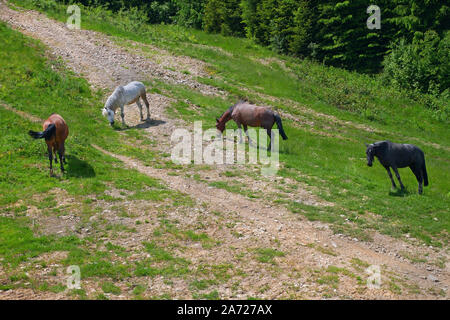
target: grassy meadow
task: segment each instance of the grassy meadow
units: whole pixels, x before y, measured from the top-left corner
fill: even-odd
[[[356,224],[357,228],[350,232],[371,228],[395,236],[409,234],[431,244],[440,246],[447,243],[449,227],[448,209],[450,201],[449,170],[450,141],[448,112],[450,106],[448,101],[437,101],[438,107],[432,107],[435,97],[402,92],[385,86],[379,78],[324,66],[307,60],[302,61],[277,54],[248,40],[209,34],[197,30],[168,25],[151,25],[140,23],[138,19],[119,17],[101,8],[95,8],[85,12],[82,21],[82,28],[98,31],[115,37],[117,43],[126,47],[129,40],[153,45],[167,50],[176,55],[185,55],[207,62],[210,77],[198,77],[198,81],[218,87],[229,93],[229,97],[217,97],[205,96],[185,86],[171,85],[156,80],[148,82],[155,90],[176,99],[172,114],[190,122],[203,119],[205,127],[212,127],[216,117],[239,98],[245,98],[255,103],[268,104],[280,111],[285,111],[296,117],[301,127],[285,119],[284,124],[290,140],[281,142],[280,158],[284,167],[280,174],[317,187],[319,195],[326,200],[339,205],[333,208],[321,210],[294,202],[285,203],[292,211],[304,214],[309,218],[335,223],[337,231],[348,231],[343,226],[348,219]],[[399,171],[407,189],[405,193],[390,189],[390,182],[385,169],[378,164],[371,168],[366,167],[364,143],[387,139],[400,143],[414,143],[425,151],[430,184],[423,197],[417,194],[417,182],[408,168]],[[65,22],[66,15],[62,7],[58,6],[39,8],[52,17]],[[382,217],[373,221],[369,215],[373,213]],[[193,110],[186,101],[198,107]]]
[[[193,206],[190,198],[167,188],[160,181],[126,168],[116,159],[106,156],[91,145],[95,143],[102,147],[126,154],[140,153],[140,149],[130,147],[121,141],[126,138],[110,128],[101,116],[98,92],[92,92],[86,81],[76,77],[63,66],[61,62],[47,60],[44,47],[39,43],[0,23],[0,63],[2,67],[0,75],[0,100],[14,108],[44,119],[52,112],[60,113],[70,125],[69,142],[67,146],[67,174],[59,175],[59,167],[54,167],[59,176],[50,178],[45,143],[41,141],[32,141],[27,133],[30,129],[41,130],[42,122],[34,122],[0,106],[0,126],[2,133],[0,140],[0,209],[3,215],[0,219],[0,262],[4,270],[10,274],[8,283],[0,285],[1,290],[25,287],[43,291],[59,292],[66,290],[65,286],[51,286],[44,282],[34,282],[25,274],[30,267],[17,269],[18,265],[43,254],[58,251],[67,251],[68,255],[63,264],[67,266],[75,264],[82,265],[83,277],[105,277],[120,278],[133,273],[139,266],[110,261],[129,256],[123,249],[103,240],[106,236],[120,232],[135,233],[135,229],[110,223],[106,220],[96,224],[98,229],[94,236],[81,239],[75,235],[63,236],[42,233],[36,221],[25,214],[29,206],[37,206],[43,219],[67,215],[74,210],[82,216],[79,228],[92,224],[89,219],[103,209],[97,203],[103,201],[115,203],[122,199],[108,194],[104,190],[117,189],[125,199],[145,198],[151,205],[164,202],[168,207]],[[127,217],[127,213],[122,206],[117,205],[112,207],[118,214]],[[57,205],[66,198],[76,198],[76,204]],[[84,297],[86,292],[74,290],[73,295]],[[38,262],[45,266],[48,262]],[[154,273],[162,272],[155,268]],[[148,158],[153,155],[147,152]],[[52,191],[60,190],[61,194]]]
[[[307,183],[319,187],[319,195],[326,200],[339,204],[340,211],[333,207],[332,212],[314,212],[313,208],[301,208],[295,203],[286,204],[295,211],[302,212],[312,218],[339,223],[342,214],[365,227],[371,227],[393,235],[410,234],[427,242],[439,245],[448,241],[449,221],[447,216],[450,195],[449,180],[449,119],[445,115],[449,108],[449,101],[440,101],[441,109],[427,108],[427,101],[433,98],[426,96],[417,96],[385,87],[379,78],[334,68],[324,67],[310,61],[301,61],[280,55],[254,44],[250,40],[209,34],[197,30],[168,25],[149,25],[125,16],[121,18],[101,8],[94,8],[82,14],[82,28],[94,30],[116,37],[116,42],[125,46],[128,40],[154,45],[168,50],[176,55],[185,55],[204,61],[208,64],[211,77],[197,79],[202,82],[222,88],[229,93],[228,98],[205,96],[185,86],[175,86],[155,80],[148,82],[155,90],[177,99],[173,106],[175,113],[186,121],[203,120],[206,127],[212,127],[217,116],[238,98],[246,98],[253,102],[270,104],[276,109],[288,112],[298,118],[301,125],[304,118],[306,124],[299,128],[287,120],[283,120],[290,140],[281,143],[280,157],[284,167],[280,174],[304,181],[304,175],[308,176]],[[417,182],[408,168],[399,171],[408,190],[405,194],[390,189],[390,182],[385,170],[380,165],[370,168],[366,167],[364,142],[371,142],[386,139],[400,143],[414,143],[425,151],[430,184],[423,197],[416,194]],[[37,8],[62,21],[66,20],[65,7],[42,4]],[[378,214],[383,218],[371,224],[363,215],[368,212]],[[201,111],[189,109],[185,101],[200,107]],[[36,9],[32,2],[16,1],[21,4]],[[331,120],[325,115],[330,115],[341,121]],[[102,135],[96,134],[94,139],[101,139]],[[346,125],[347,120],[356,125]],[[311,129],[319,130],[322,134],[318,134]],[[306,112],[305,107],[315,112]]]
[[[215,118],[241,97],[254,103],[270,105],[280,112],[288,113],[298,120],[282,119],[289,140],[280,142],[281,176],[309,185],[320,198],[335,204],[331,207],[316,207],[285,199],[273,199],[296,214],[329,223],[334,231],[367,240],[373,230],[403,239],[407,234],[425,244],[440,247],[448,246],[450,226],[450,159],[449,102],[422,95],[401,92],[385,86],[377,77],[359,74],[279,55],[248,40],[209,34],[176,26],[139,24],[138,28],[132,19],[116,17],[100,8],[82,12],[82,27],[111,35],[119,45],[126,47],[131,40],[165,49],[175,55],[189,56],[206,62],[209,77],[198,77],[197,81],[224,89],[226,96],[206,96],[186,86],[169,84],[151,78],[146,82],[152,90],[175,99],[168,113],[173,117],[181,117],[189,126],[196,120],[203,120],[205,128],[214,126]],[[94,201],[117,201],[104,193],[111,187],[120,190],[126,198],[147,200],[153,203],[164,202],[168,209],[193,206],[190,197],[171,190],[160,181],[123,167],[120,161],[105,155],[91,145],[97,145],[109,151],[143,160],[149,165],[166,165],[167,160],[154,149],[140,147],[135,143],[145,136],[136,128],[123,134],[110,128],[100,111],[104,92],[92,90],[86,81],[67,70],[62,61],[48,59],[43,45],[0,23],[0,102],[44,120],[52,111],[61,114],[71,126],[67,148],[68,174],[58,178],[49,178],[45,144],[41,141],[32,141],[27,134],[28,130],[40,130],[41,125],[0,107],[0,209],[4,214],[0,219],[0,263],[13,274],[2,289],[22,286],[27,280],[25,273],[15,269],[17,265],[41,254],[61,250],[69,252],[64,265],[80,264],[84,277],[101,277],[103,292],[120,292],[119,288],[102,278],[123,279],[130,275],[143,276],[162,274],[181,276],[188,273],[189,261],[174,256],[155,235],[155,242],[143,244],[152,257],[136,262],[116,263],[111,260],[125,261],[128,253],[104,240],[117,226],[107,225],[99,229],[97,237],[79,238],[75,236],[35,235],[32,221],[23,214],[29,205],[37,206],[46,215],[62,215],[65,211],[55,207],[56,196],[47,192],[56,188],[81,201],[81,210],[86,221],[99,210]],[[409,168],[399,170],[407,191],[391,190],[387,172],[377,161],[372,168],[367,167],[364,144],[385,139],[400,143],[414,143],[424,151],[430,183],[421,196],[417,194],[417,182]],[[52,4],[36,6],[35,1],[10,1],[15,4],[43,11],[53,18],[63,21],[67,18],[64,7]],[[218,181],[210,185],[248,196],[246,188],[232,188]],[[32,283],[33,287],[57,292],[63,288],[42,283]],[[191,231],[182,230],[174,233],[183,238],[198,236]],[[76,296],[85,297],[85,292],[73,291]],[[239,174],[253,176],[252,171]],[[135,292],[138,298],[140,290],[138,285]],[[218,297],[214,292],[208,298]],[[132,228],[124,232],[134,233]]]

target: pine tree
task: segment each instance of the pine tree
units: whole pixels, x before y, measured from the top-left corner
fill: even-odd
[[[368,1],[362,0],[355,0],[353,1],[329,1],[325,4],[319,5],[318,31],[316,34],[315,39],[319,45],[319,52],[318,57],[327,64],[354,70],[360,70],[366,72],[373,72],[379,70],[383,57],[387,50],[388,41],[386,37],[389,33],[387,28],[383,24],[383,12],[381,15],[381,22],[382,26],[380,30],[367,28],[367,21],[369,14],[367,13]]]
[[[307,56],[311,54],[310,45],[313,41],[316,30],[316,23],[318,16],[318,12],[317,8],[318,2],[317,0],[299,0],[298,3],[298,8],[294,11],[293,26],[293,35],[289,44],[289,50],[293,55],[298,56]]]
[[[208,32],[219,33],[226,35],[243,36],[245,31],[241,16],[242,14],[240,4],[240,0],[207,0],[205,7],[205,12],[203,22],[203,29]]]

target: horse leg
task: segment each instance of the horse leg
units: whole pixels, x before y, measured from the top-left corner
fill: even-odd
[[[272,140],[271,133],[271,129],[270,128],[266,129],[266,130],[269,137],[269,145],[267,149],[269,151],[273,151],[271,150],[272,148],[272,143],[271,138]]]
[[[241,127],[241,123],[237,123],[238,129],[239,129],[239,133],[240,137],[239,144],[242,144],[243,142],[242,131]]]
[[[143,99],[145,106],[146,104],[147,112],[147,120],[150,120],[149,104],[149,103],[147,99],[146,94],[147,93],[143,93],[141,96],[142,100]]]
[[[405,188],[401,180],[400,176],[396,167],[393,167],[393,169],[400,184],[402,190],[406,189]]]
[[[248,133],[248,127],[247,125],[243,125],[244,129],[244,131],[248,139],[249,143],[249,145],[253,145],[252,141]]]
[[[418,182],[418,193],[421,194],[423,193],[423,185],[422,187],[423,182],[423,178],[422,171],[414,166],[410,166],[411,169],[414,174],[415,175]]]
[[[124,107],[122,104],[121,109],[121,113],[122,123],[125,127],[126,125],[124,119]]]
[[[136,101],[137,106],[138,106],[140,113],[140,121],[144,121],[143,120],[142,105],[139,99]]]
[[[392,183],[392,187],[395,188],[396,188],[396,185],[391,172],[390,169],[390,168],[391,167],[387,166],[385,167]]]
[[[48,156],[50,164],[50,176],[53,176],[53,172],[52,163],[53,159],[52,150],[52,146],[50,145],[48,145]]]
[[[61,145],[58,150],[58,153],[60,161],[60,168],[62,173],[64,173],[65,169],[64,170],[63,159],[64,151],[64,147],[65,146]]]
[[[55,157],[54,160],[56,164],[58,163],[57,152],[56,148],[54,146],[53,151],[53,153]]]
[[[63,141],[62,146],[62,151],[63,149],[62,154],[64,164],[67,164],[65,154],[65,145]]]
[[[423,193],[423,188],[422,183],[423,185],[423,180],[421,176],[420,177],[420,181],[418,178],[418,193],[421,194]]]

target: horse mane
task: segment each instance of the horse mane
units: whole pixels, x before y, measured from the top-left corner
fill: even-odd
[[[383,148],[387,147],[387,145],[391,143],[389,140],[384,140],[386,141],[379,141],[372,144],[374,147],[379,148]]]
[[[124,87],[120,85],[114,91],[108,98],[105,104],[104,108],[113,110],[114,111],[116,110],[119,105],[117,103],[121,98],[124,94]]]
[[[238,102],[231,106],[222,114],[220,118],[222,118],[227,112],[231,114],[236,106],[240,104],[245,103],[246,101],[242,99],[241,98]]]
[[[236,104],[232,105],[229,109],[230,112],[232,112],[237,105],[242,104],[248,102],[242,99],[240,99]]]

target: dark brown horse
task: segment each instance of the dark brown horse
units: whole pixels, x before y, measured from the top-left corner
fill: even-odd
[[[255,127],[260,127],[265,128],[270,139],[268,150],[270,150],[272,141],[271,131],[275,122],[284,141],[288,139],[283,129],[282,122],[279,115],[267,107],[257,106],[251,104],[244,101],[240,101],[225,111],[219,119],[216,119],[216,127],[222,134],[225,129],[225,123],[232,119],[236,122],[239,129],[240,137],[240,143],[243,143],[241,125],[242,125],[251,145],[251,140],[248,134],[247,129],[248,126]]]
[[[50,175],[53,175],[52,160],[53,159],[52,152],[55,156],[55,163],[59,163],[56,156],[57,151],[59,155],[61,172],[64,173],[64,168],[63,163],[66,163],[65,154],[65,141],[67,137],[69,132],[67,124],[61,116],[57,114],[52,114],[43,124],[43,131],[41,132],[29,131],[29,135],[35,139],[40,139],[44,138],[48,148],[48,155],[50,163]]]

